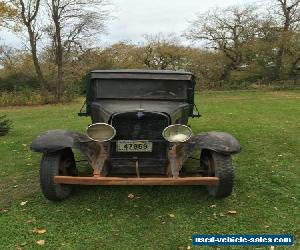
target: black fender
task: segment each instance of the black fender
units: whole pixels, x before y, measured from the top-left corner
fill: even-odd
[[[42,134],[35,138],[29,148],[33,151],[41,153],[51,153],[67,148],[76,148],[80,150],[81,148],[81,144],[84,143],[93,142],[92,140],[85,135],[80,133],[63,130],[51,130]]]
[[[236,138],[229,134],[224,132],[216,132],[212,131],[214,132],[207,132],[194,135],[190,139],[187,144],[186,152],[189,157],[192,154],[194,150],[201,149],[207,149],[212,150],[218,153],[221,153],[226,155],[235,154],[239,153],[241,150],[241,146],[239,142]]]
[[[101,172],[105,162],[106,158],[105,142],[99,142],[91,140],[87,135],[75,132],[68,131],[64,130],[50,130],[45,133],[40,135],[36,138],[35,138],[30,147],[33,151],[46,154],[48,153],[52,153],[68,148],[72,149],[74,148],[80,151],[87,159],[90,164],[91,164],[95,171]]]

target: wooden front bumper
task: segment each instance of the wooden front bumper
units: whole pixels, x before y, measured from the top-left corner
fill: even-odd
[[[204,185],[213,186],[218,185],[219,181],[219,177],[188,177],[170,178],[166,177],[140,178],[110,177],[84,177],[62,176],[55,176],[54,179],[55,183],[66,184],[90,185],[142,185],[140,186],[147,185]]]

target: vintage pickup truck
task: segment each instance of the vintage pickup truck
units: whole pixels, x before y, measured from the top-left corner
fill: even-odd
[[[210,195],[217,197],[226,197],[232,193],[234,172],[232,162],[231,155],[240,152],[241,148],[239,143],[231,134],[220,132],[206,132],[194,134],[188,124],[189,118],[201,117],[194,103],[194,93],[195,79],[192,73],[179,71],[121,70],[94,70],[87,76],[86,103],[86,109],[80,112],[79,116],[91,116],[92,124],[88,126],[85,134],[62,130],[51,130],[37,137],[31,145],[31,149],[37,152],[43,153],[40,169],[40,178],[41,188],[44,196],[50,200],[62,200],[68,197],[72,188],[72,184],[93,185],[206,185]],[[73,152],[74,148],[78,150],[85,156],[93,171],[92,176],[79,176]],[[199,153],[198,175],[190,175],[181,171],[183,165],[196,149]]]

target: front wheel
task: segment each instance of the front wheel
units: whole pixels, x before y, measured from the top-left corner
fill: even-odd
[[[48,199],[54,201],[60,201],[66,199],[70,194],[72,190],[72,186],[70,185],[59,184],[54,182],[54,177],[60,175],[65,175],[69,176],[76,175],[76,166],[74,156],[72,150],[68,148],[63,150],[52,153],[45,153],[42,158],[40,166],[40,184],[42,191],[43,195]]]
[[[203,150],[201,153],[200,162],[201,168],[205,170],[206,176],[212,176],[219,177],[219,184],[216,186],[207,186],[208,192],[211,196],[221,198],[229,196],[232,192],[233,187],[234,171],[232,164],[232,160],[230,155],[226,155],[215,152],[211,150]]]

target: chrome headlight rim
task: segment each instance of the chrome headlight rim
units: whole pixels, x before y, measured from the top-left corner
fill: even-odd
[[[162,135],[165,140],[171,143],[182,143],[187,142],[191,138],[193,134],[192,130],[189,126],[182,124],[173,124],[171,125],[170,125],[163,130]],[[173,141],[169,139],[169,138],[165,136],[166,131],[174,127],[178,127],[179,126],[183,127],[187,129],[188,129],[189,133],[190,132],[186,139],[182,141]]]
[[[116,134],[116,130],[112,125],[105,123],[92,123],[94,124],[90,124],[86,129],[86,133],[87,137],[93,141],[98,142],[106,142],[110,141],[114,138]],[[99,141],[101,140],[96,140],[89,136],[88,130],[92,127],[97,125],[103,125],[112,129],[113,132],[111,137],[107,139],[103,140]]]

